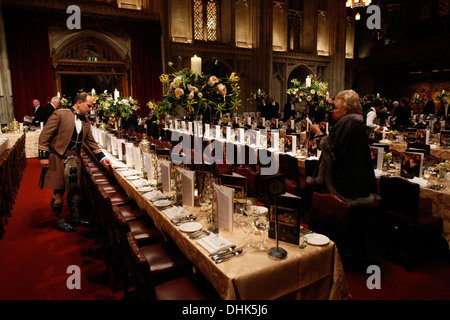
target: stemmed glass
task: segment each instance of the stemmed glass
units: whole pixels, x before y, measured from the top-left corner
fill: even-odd
[[[267,210],[263,211],[255,210],[252,214],[254,225],[256,228],[260,233],[260,241],[258,247],[258,249],[263,250],[265,249],[265,240],[266,231],[267,231],[269,227],[269,223],[268,212]]]

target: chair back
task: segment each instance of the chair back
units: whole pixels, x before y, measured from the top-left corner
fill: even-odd
[[[127,233],[127,237],[131,261],[131,269],[130,273],[134,284],[136,296],[137,300],[156,300],[156,294],[154,284],[152,278],[150,267],[145,257],[142,253],[140,248],[133,234],[130,232]]]
[[[404,218],[408,219],[415,224],[418,218],[418,214],[420,197],[420,185],[409,181],[401,177],[391,176],[380,176],[380,183],[381,208],[383,212],[394,212],[400,219]]]
[[[258,173],[253,171],[251,168],[247,167],[237,167],[236,169],[236,173],[243,176],[247,178],[247,195],[248,197],[257,198],[258,196],[258,191],[257,187],[258,183]]]
[[[308,228],[313,231],[323,234],[327,236],[334,241],[344,253],[348,246],[348,232],[351,204],[341,199],[336,195],[328,193],[320,193],[314,192],[312,196]]]

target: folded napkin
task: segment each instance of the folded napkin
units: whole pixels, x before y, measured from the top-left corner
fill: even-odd
[[[173,206],[162,211],[170,220],[175,219],[177,219],[188,216],[191,213],[188,211],[180,206]]]
[[[378,177],[385,175],[389,174],[383,171],[378,169],[374,169],[375,176]]]
[[[135,169],[129,169],[131,170],[121,171],[120,174],[125,177],[131,176],[135,176],[140,174],[139,172],[134,170]]]
[[[147,186],[149,184],[148,180],[144,179],[140,179],[138,180],[130,181],[131,183],[132,184],[137,188],[144,186]]]
[[[166,197],[162,192],[158,190],[154,190],[143,194],[144,198],[151,201],[152,200],[166,198]]]
[[[411,182],[419,184],[422,187],[427,187],[429,185],[429,181],[426,180],[422,178],[416,177],[412,178],[414,179],[410,179]]]
[[[199,239],[197,242],[205,249],[211,254],[211,253],[229,248],[229,247],[234,244],[219,235],[215,234],[211,234],[207,237],[204,237]]]
[[[382,143],[386,143],[389,144],[390,142],[390,140],[384,139],[383,139],[378,142]]]

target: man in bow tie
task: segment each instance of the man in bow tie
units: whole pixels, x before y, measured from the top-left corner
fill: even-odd
[[[94,103],[94,98],[87,93],[82,92],[75,97],[75,103],[72,108],[56,110],[52,113],[40,135],[38,146],[40,163],[42,167],[41,182],[41,188],[47,188],[55,190],[51,200],[51,206],[56,217],[58,230],[66,232],[71,232],[76,231],[76,226],[89,224],[88,222],[80,218],[79,205],[81,200],[80,195],[80,185],[79,187],[81,164],[80,153],[82,144],[85,143],[96,157],[98,161],[106,165],[112,164],[105,156],[95,141],[92,134],[90,124],[85,115],[89,113]],[[67,200],[71,212],[70,223],[65,220],[62,213],[64,192],[67,192]]]

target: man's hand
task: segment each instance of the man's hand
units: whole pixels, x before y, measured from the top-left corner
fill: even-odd
[[[48,168],[49,166],[49,160],[47,159],[41,159],[40,162],[41,167],[44,168]]]
[[[105,158],[102,162],[102,164],[109,166],[112,164],[110,160],[107,158]]]

